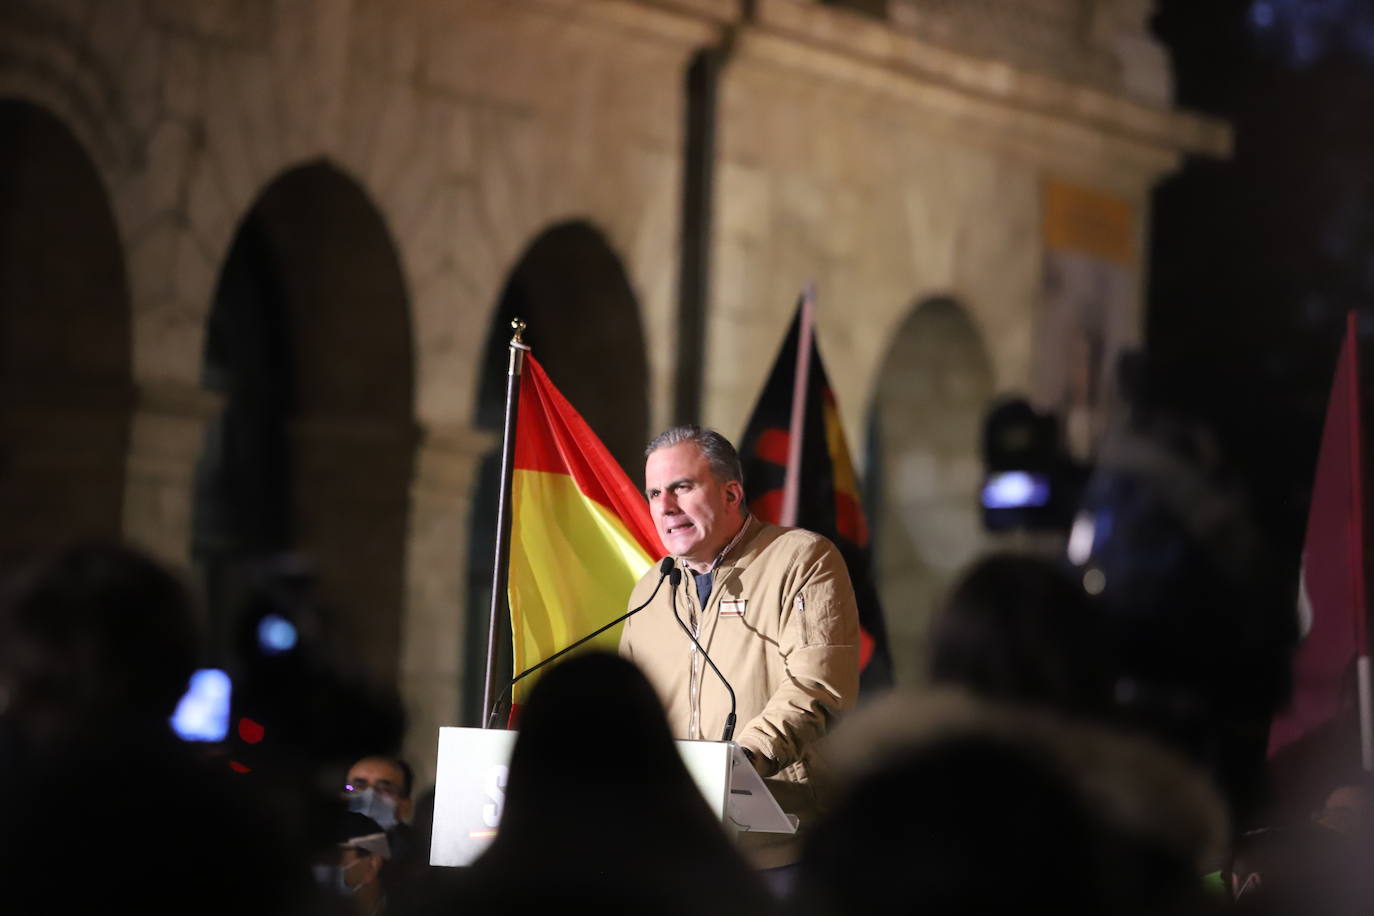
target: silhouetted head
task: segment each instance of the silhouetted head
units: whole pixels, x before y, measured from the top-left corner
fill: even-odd
[[[581,905],[617,912],[762,914],[773,911],[766,891],[750,872],[688,772],[671,737],[663,710],[648,680],[633,664],[614,655],[588,652],[556,666],[536,683],[521,719],[521,730],[512,755],[499,831],[491,847],[471,866],[463,905],[474,908],[494,906],[505,912],[545,912],[550,905]]]
[[[806,849],[799,897],[811,914],[875,912],[961,914],[1098,913],[1098,879],[1089,869],[1093,842],[1089,816],[1072,785],[1033,754],[996,739],[962,735],[910,750],[870,773],[854,787],[810,839]]]
[[[87,544],[69,548],[19,574],[8,589],[0,616],[0,684],[8,698],[8,711],[24,731],[37,738],[52,737],[98,722],[105,725],[165,722],[170,717],[196,666],[196,634],[189,594],[182,582],[154,560],[131,548],[110,544]]]
[[[675,748],[662,708],[649,682],[633,664],[614,655],[588,652],[555,666],[535,685],[521,719],[521,731],[512,755],[502,835],[532,823],[549,821],[553,812],[573,813],[584,805],[581,814],[602,822],[623,817],[633,822],[647,806],[670,806],[674,815],[710,824],[711,816]]]
[[[847,791],[807,844],[800,897],[811,916],[870,911],[954,914],[1100,913],[1158,916],[1192,914],[1204,903],[1201,875],[1219,866],[1228,836],[1224,808],[1202,772],[1149,739],[1043,709],[988,701],[961,690],[894,691],[850,715],[821,746]]]
[[[1100,635],[1099,613],[1083,590],[1052,561],[1026,555],[996,554],[979,561],[959,581],[933,625],[931,637],[931,672],[934,682],[956,684],[984,697],[1048,706],[1067,713],[1098,714],[1109,706],[1106,647]]]
[[[1236,467],[1226,459],[1213,426],[1160,390],[1169,381],[1162,373],[1141,371],[1123,387],[1131,403],[1104,436],[1067,543],[1066,567],[1097,600],[1116,666],[1112,698],[1123,716],[1212,768],[1242,823],[1257,800],[1264,759],[1263,735],[1289,689],[1289,654],[1296,635],[1296,557],[1275,556],[1264,532],[1255,523],[1250,498]]]

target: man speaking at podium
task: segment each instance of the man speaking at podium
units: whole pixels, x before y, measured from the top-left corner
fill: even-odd
[[[687,424],[666,430],[646,447],[645,492],[657,530],[681,573],[681,588],[661,588],[651,604],[625,621],[620,652],[643,669],[663,702],[674,738],[720,741],[733,706],[726,681],[736,696],[739,727],[734,735],[785,811],[798,816],[802,832],[812,826],[824,801],[824,778],[811,747],[855,701],[859,682],[859,620],[854,593],[842,556],[828,540],[811,532],[774,526],[751,516],[745,503],[740,460],[732,444],[715,431]],[[782,834],[753,833],[742,836],[742,848],[758,868],[771,869],[794,865],[800,852],[798,838]],[[657,567],[638,582],[628,602],[632,608],[647,600],[662,577]]]

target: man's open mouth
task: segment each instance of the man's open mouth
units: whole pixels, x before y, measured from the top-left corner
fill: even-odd
[[[671,526],[666,530],[666,534],[671,536],[676,533],[693,528],[693,524],[689,522],[690,523],[682,523]]]

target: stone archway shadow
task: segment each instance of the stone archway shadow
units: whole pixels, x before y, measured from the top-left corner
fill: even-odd
[[[117,538],[121,535],[130,414],[133,404],[130,296],[122,247],[109,197],[93,162],[68,127],[44,109],[24,101],[0,100],[0,519],[0,556],[16,557],[85,537]]]
[[[396,685],[404,604],[409,491],[417,435],[413,418],[414,359],[409,302],[396,248],[380,213],[357,182],[325,161],[285,171],[264,190],[238,229],[220,275],[206,337],[203,385],[225,399],[222,414],[210,424],[197,474],[192,553],[207,582],[215,644],[225,652],[235,636],[236,601],[252,579],[289,557],[292,571],[310,570],[333,639],[381,685]]]

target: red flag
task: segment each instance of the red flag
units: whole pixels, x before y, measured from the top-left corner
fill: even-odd
[[[1302,557],[1299,601],[1300,643],[1293,661],[1294,692],[1290,705],[1270,725],[1269,756],[1353,708],[1357,702],[1355,664],[1367,655],[1363,536],[1362,451],[1355,314],[1351,312],[1337,365],[1320,445]],[[1367,697],[1360,699],[1362,716],[1367,706]]]
[[[508,590],[513,642],[513,666],[516,673],[561,649],[624,612],[625,599],[640,576],[664,553],[644,498],[583,419],[554,386],[533,356],[527,353],[520,385],[512,486],[512,528]],[[619,643],[620,627],[614,627],[589,644],[613,652]],[[533,683],[529,678],[515,688],[516,706]]]

